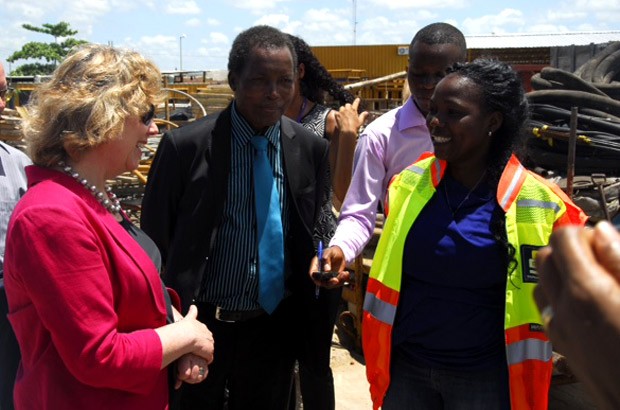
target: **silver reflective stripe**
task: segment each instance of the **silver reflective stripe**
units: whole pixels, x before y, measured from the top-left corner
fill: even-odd
[[[527,200],[520,200],[516,203],[518,207],[534,207],[548,209],[552,209],[556,214],[561,210],[560,206],[556,203],[549,201],[545,201],[529,199]]]
[[[365,296],[363,309],[368,312],[374,317],[378,320],[386,324],[391,326],[393,325],[396,312],[396,306],[390,304],[380,300],[373,293],[367,292]]]
[[[408,169],[413,172],[417,174],[421,175],[424,173],[424,169],[420,167],[415,165],[411,165]]]
[[[441,169],[441,165],[439,160],[435,160],[434,163],[435,168],[437,175],[440,175]]]
[[[547,362],[551,360],[552,354],[552,346],[550,342],[537,339],[527,339],[522,341],[510,344],[506,347],[507,353],[508,365],[513,365],[521,363],[527,360],[537,360]]]
[[[505,194],[500,203],[501,207],[505,209],[507,205],[509,199],[512,195],[513,191],[516,189],[516,185],[518,182],[522,173],[524,172],[524,168],[521,166],[519,166]]]

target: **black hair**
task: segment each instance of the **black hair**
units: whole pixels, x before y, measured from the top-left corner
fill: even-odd
[[[469,79],[479,86],[481,93],[484,110],[489,113],[500,112],[503,118],[501,125],[498,129],[494,131],[489,150],[487,170],[489,184],[496,189],[504,169],[513,152],[518,154],[523,148],[523,139],[527,122],[529,118],[529,107],[521,80],[518,74],[510,65],[491,58],[479,58],[467,64],[457,63],[448,70],[448,75],[455,75]],[[505,218],[502,211],[493,217],[492,231],[496,238],[506,250],[508,267],[510,273],[516,268],[515,249],[506,239]]]
[[[414,36],[410,44],[410,48],[415,44],[413,43],[419,42],[430,45],[448,44],[452,44],[458,47],[462,50],[462,58],[464,62],[467,58],[467,49],[465,37],[459,29],[447,23],[437,22],[428,25],[419,30]]]
[[[304,63],[305,71],[304,77],[301,80],[301,94],[312,102],[324,104],[324,97],[323,93],[326,92],[341,105],[353,102],[355,98],[351,93],[344,89],[342,85],[338,83],[321,63],[313,53],[309,45],[302,39],[289,33],[289,37],[293,44],[298,60],[298,64]]]
[[[240,75],[246,65],[252,50],[257,47],[264,49],[278,49],[286,47],[289,49],[293,58],[293,65],[296,73],[298,64],[295,49],[288,35],[273,27],[265,25],[259,25],[250,28],[238,34],[233,43],[229,54],[228,67],[229,73]]]
[[[480,87],[483,107],[486,112],[501,112],[503,120],[499,128],[495,130],[490,146],[488,170],[492,177],[490,181],[494,187],[498,183],[505,166],[513,152],[518,152],[522,145],[525,127],[529,117],[529,108],[524,89],[519,75],[510,65],[493,58],[480,58],[468,63],[457,63],[448,69],[448,75],[455,75],[469,79]]]

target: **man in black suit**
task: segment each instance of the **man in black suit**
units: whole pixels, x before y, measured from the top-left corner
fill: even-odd
[[[257,26],[240,33],[234,42],[229,57],[229,83],[235,94],[234,102],[218,115],[209,116],[164,135],[151,168],[143,202],[141,226],[159,246],[163,257],[165,282],[180,293],[185,310],[191,302],[197,304],[200,318],[213,333],[217,349],[207,379],[201,384],[184,387],[181,400],[183,409],[222,409],[226,401],[229,409],[286,409],[288,405],[294,359],[291,342],[296,322],[296,311],[301,308],[298,295],[312,284],[305,271],[317,247],[312,232],[321,208],[329,201],[329,184],[327,178],[328,154],[327,143],[283,115],[293,97],[297,63],[294,48],[287,35],[269,26]],[[250,141],[256,135],[265,136],[269,142],[268,154],[279,196],[284,244],[284,295],[277,308],[268,314],[259,303],[259,258],[252,164],[253,153]]]

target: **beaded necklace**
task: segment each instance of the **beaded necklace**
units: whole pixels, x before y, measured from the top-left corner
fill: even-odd
[[[86,179],[81,177],[71,166],[62,161],[57,164],[66,174],[70,176],[78,182],[91,193],[97,200],[103,206],[112,214],[118,214],[121,210],[120,202],[109,186],[105,186],[105,193],[98,190],[95,186],[90,184]]]

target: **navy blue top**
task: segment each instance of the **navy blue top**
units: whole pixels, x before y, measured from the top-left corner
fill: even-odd
[[[491,230],[491,220],[498,205],[493,193],[485,184],[477,188],[465,199],[469,190],[447,174],[438,187],[435,194],[423,209],[410,230],[404,248],[401,294],[393,332],[393,346],[398,353],[419,365],[445,369],[463,369],[476,370],[489,369],[506,364],[503,331],[507,269],[505,252],[498,243]]]

